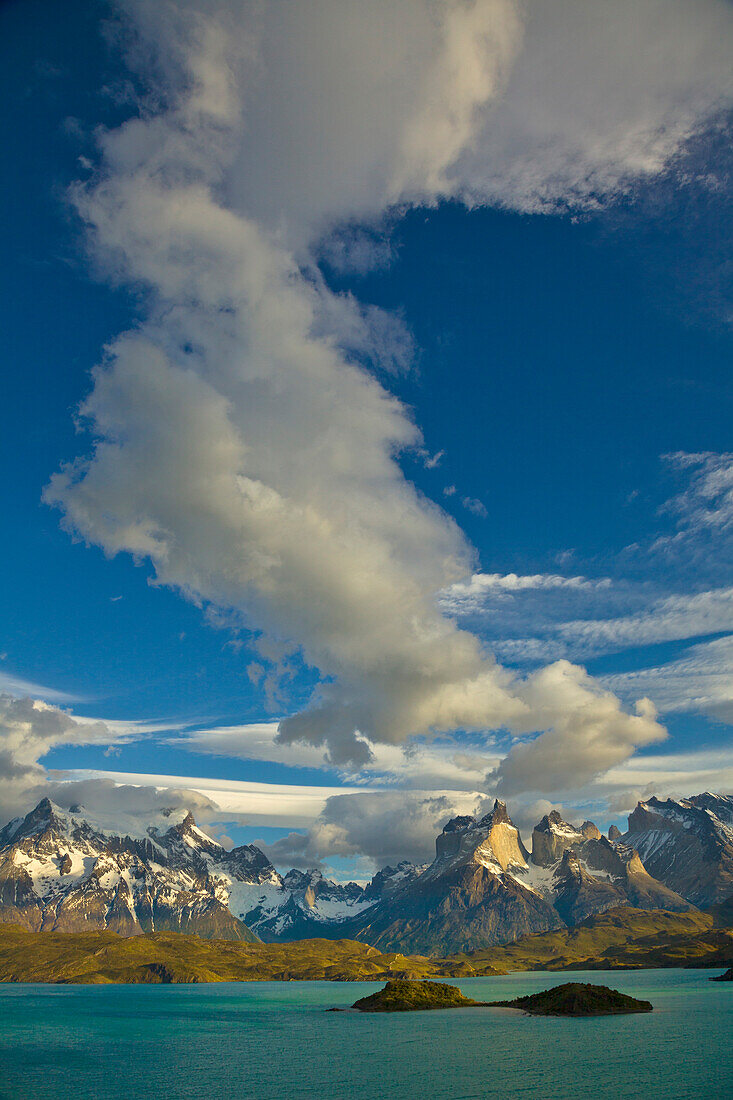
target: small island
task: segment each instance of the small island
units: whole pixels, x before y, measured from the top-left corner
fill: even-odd
[[[425,980],[389,980],[382,989],[371,995],[356,1001],[352,1007],[363,1012],[398,1012],[483,1006],[485,1002],[479,1002],[465,997],[457,987],[443,983]]]
[[[724,974],[711,977],[709,980],[717,982],[733,982],[733,966],[730,966]]]
[[[506,1007],[520,1010],[533,1015],[583,1017],[645,1012],[653,1011],[653,1006],[650,1002],[636,999],[604,986],[580,983],[566,983],[533,995],[522,997],[509,1001],[490,1002],[491,1007]]]

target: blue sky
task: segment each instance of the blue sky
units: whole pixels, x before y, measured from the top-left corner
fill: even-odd
[[[434,86],[386,90],[398,120],[405,101],[404,149],[384,121],[366,168],[358,76],[349,84],[349,26],[326,5],[314,5],[300,76],[303,105],[270,87],[302,27],[279,16],[256,30],[265,76],[251,77],[252,56],[200,33],[219,19],[245,41],[255,33],[238,8],[181,3],[171,27],[153,5],[125,8],[32,1],[3,5],[4,164],[2,438],[3,511],[0,688],[14,699],[30,695],[75,717],[45,742],[9,717],[6,736],[25,738],[21,761],[33,794],[47,769],[266,783],[366,790],[377,818],[383,790],[410,790],[410,814],[428,832],[449,809],[503,790],[527,817],[547,803],[614,821],[643,794],[733,782],[729,723],[733,720],[731,371],[728,111],[733,90],[720,44],[733,26],[729,8],[705,1],[692,43],[689,4],[676,4],[660,50],[679,67],[677,83],[616,46],[600,7],[578,32],[577,50],[608,50],[593,87],[584,71],[564,73],[552,43],[580,11],[569,2],[546,27],[507,4],[446,5],[441,26],[412,4],[403,29],[435,54]],[[228,370],[277,373],[286,352],[269,346],[265,311],[281,291],[271,270],[291,264],[283,310],[313,309],[312,327],[274,397],[225,391],[247,455],[237,472],[285,499],[282,532],[253,525],[249,543],[206,515],[215,480],[189,501],[185,494],[216,438],[180,442],[175,415],[192,435],[209,429],[196,415],[210,391],[204,387],[183,416],[166,387],[147,390],[147,351],[103,352],[122,332],[141,334],[200,384],[223,394]],[[144,158],[155,159],[171,206],[180,182],[201,172],[219,208],[238,218],[248,259],[241,300],[205,282],[207,248],[224,249],[208,210],[196,236],[168,228],[199,291],[172,277],[176,258],[135,222],[155,174]],[[208,814],[236,839],[308,833],[308,859],[380,861],[379,841],[357,835],[347,803],[328,805],[313,825],[291,821],[277,791],[267,814],[253,814],[242,790],[226,809]],[[419,639],[445,627],[446,666],[430,643],[418,674],[446,680],[433,705],[413,698],[414,670],[395,684],[364,640],[388,579],[397,597],[413,584],[403,619],[442,614]],[[611,691],[625,716],[644,695],[657,709],[630,725],[611,706],[577,734],[577,713]],[[624,97],[587,116],[573,105],[620,85],[623,72],[637,94],[648,135]],[[93,457],[95,437],[119,449],[108,466],[92,462],[41,499],[62,464]],[[151,525],[130,534],[130,517],[157,506],[166,517],[165,550],[146,551]],[[522,75],[533,61],[560,106],[536,113]],[[476,76],[470,108],[455,103],[441,147],[440,108],[460,86],[456,72]],[[261,583],[250,557],[286,545],[293,562]],[[618,41],[627,18],[643,36],[657,5],[618,6]],[[139,116],[174,146],[169,162],[129,125]],[[303,500],[334,535],[309,547]],[[345,56],[325,61],[317,52],[322,19]],[[212,98],[180,122],[192,80]],[[441,61],[441,35],[454,17],[458,55]],[[134,414],[123,421],[123,369],[135,380]],[[333,346],[352,372],[329,383]],[[90,373],[103,360],[115,382],[105,393]],[[437,116],[424,145],[419,95]],[[394,668],[408,663],[409,643],[389,642]],[[493,702],[464,702],[484,677]],[[380,402],[388,393],[401,401],[397,427]],[[546,679],[557,660],[573,663],[559,685]],[[508,74],[487,87],[472,64]],[[342,114],[323,96],[344,81]],[[339,423],[329,459],[315,445]],[[493,651],[512,686],[482,663]],[[323,356],[310,380],[300,377],[310,354]],[[28,794],[16,786],[5,801],[15,811]],[[77,409],[92,391],[97,403],[79,422]],[[399,607],[384,636],[402,637]],[[330,556],[344,529],[359,536]],[[151,68],[140,42],[164,55]],[[278,720],[291,716],[290,732],[276,740]],[[222,91],[222,72],[242,81]],[[343,455],[345,481],[331,475]]]

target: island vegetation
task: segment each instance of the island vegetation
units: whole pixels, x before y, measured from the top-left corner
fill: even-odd
[[[479,1006],[485,1004],[464,996],[457,987],[444,983],[426,980],[419,981],[409,980],[389,980],[382,989],[373,994],[357,1000],[352,1007],[363,1012],[392,1012],[417,1011]]]
[[[637,999],[605,986],[585,983],[565,983],[548,990],[506,1001],[489,1002],[489,1007],[505,1007],[519,1010],[533,1015],[582,1017],[649,1012],[653,1010],[652,1002]]]

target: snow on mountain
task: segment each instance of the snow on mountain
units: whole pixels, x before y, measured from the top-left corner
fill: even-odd
[[[244,845],[228,850],[205,833],[185,810],[163,810],[142,828],[138,821],[92,817],[79,805],[65,812],[45,799],[24,818],[17,818],[0,831],[0,918],[36,930],[112,929],[127,936],[155,930],[185,931],[215,938],[289,940],[311,937],[359,938],[384,949],[423,952],[468,950],[575,923],[615,905],[680,911],[733,896],[733,797],[706,793],[677,801],[651,799],[639,805],[629,819],[629,833],[605,838],[591,821],[575,827],[554,811],[543,818],[533,832],[531,856],[501,801],[480,820],[467,816],[452,818],[437,838],[435,859],[424,868],[405,862],[378,871],[367,886],[331,882],[318,870],[278,872],[257,846]]]
[[[409,952],[456,952],[506,942],[528,933],[562,927],[562,922],[553,908],[543,897],[520,882],[520,872],[529,870],[528,855],[503,803],[496,801],[493,810],[478,821],[469,816],[457,817],[448,822],[436,840],[435,860],[419,875],[407,876],[403,885],[366,913],[361,926],[352,928],[352,934],[382,949]]]
[[[622,840],[637,850],[646,868],[653,876],[697,905],[708,906],[725,901],[733,895],[733,796],[705,793],[688,798],[661,800],[655,797],[639,803],[628,819],[628,830]]]
[[[549,901],[567,923],[574,924],[590,915],[618,905],[629,905],[639,908],[663,908],[674,911],[683,911],[691,907],[685,899],[649,875],[635,850],[605,838],[592,822],[585,821],[579,829],[564,820],[556,810],[541,819],[533,831],[531,865],[526,871],[517,872],[516,879]]]
[[[105,831],[109,823],[87,818],[81,806],[65,812],[45,798],[23,819],[12,821],[0,834],[0,920],[16,922],[34,930],[76,931],[108,928],[128,936],[156,930],[190,931],[209,938],[257,939],[230,911],[220,882],[210,869],[224,849],[199,829],[190,814],[178,811],[162,815],[143,833],[137,828],[129,836]]]
[[[126,935],[159,930],[187,931],[210,937],[253,939],[259,931],[267,939],[319,934],[319,930],[355,916],[376,902],[376,895],[364,899],[364,888],[354,883],[342,885],[329,881],[319,871],[291,871],[284,879],[257,846],[245,845],[227,850],[197,826],[192,815],[184,810],[161,811],[145,829],[135,819],[123,820],[123,829],[98,814],[92,817],[81,806],[65,811],[45,799],[25,817],[10,822],[0,833],[0,920],[17,922],[35,930],[75,931],[93,928],[109,928]]]

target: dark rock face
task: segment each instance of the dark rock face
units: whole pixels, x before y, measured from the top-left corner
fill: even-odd
[[[692,898],[719,897],[721,914],[733,890],[733,797],[705,794],[675,803],[641,803],[629,820],[635,827],[622,840],[604,837],[591,821],[576,828],[552,810],[535,827],[531,858],[503,803],[497,800],[491,812],[478,819],[468,815],[452,818],[437,838],[435,860],[425,868],[404,862],[377,872],[369,885],[333,883],[316,870],[293,870],[282,877],[259,848],[247,844],[228,851],[197,827],[191,814],[169,811],[139,835],[112,834],[85,818],[83,806],[65,812],[45,799],[24,818],[15,819],[0,832],[0,922],[15,922],[33,931],[112,929],[127,937],[150,931],[192,932],[212,938],[248,939],[255,935],[270,943],[309,938],[356,938],[387,951],[445,954],[491,947],[530,934],[573,926],[592,915],[619,906],[682,912],[694,907],[671,883],[678,877]],[[666,870],[666,884],[653,877],[628,837],[638,835],[648,858]]]
[[[383,989],[369,996],[357,1000],[352,1007],[363,1012],[397,1012],[469,1007],[483,1004],[464,996],[458,988],[447,984],[427,980],[423,981],[395,980],[387,982]]]
[[[650,876],[633,848],[610,841],[589,821],[578,829],[563,820],[557,811],[544,817],[533,832],[532,863],[550,873],[552,877],[538,884],[538,889],[552,902],[565,923],[573,925],[593,914],[621,905],[648,909],[661,908],[676,911],[686,911],[692,907],[685,899]]]
[[[614,842],[619,841],[623,835],[616,825],[612,824],[608,831],[608,837],[609,841]]]
[[[364,889],[363,896],[365,900],[374,901],[382,900],[399,889],[414,881],[425,868],[416,866],[408,861],[402,861],[395,867],[387,866],[375,874],[370,882]]]
[[[696,905],[706,907],[723,902],[733,894],[733,796],[706,793],[679,800],[654,798],[639,803],[628,819],[629,827],[622,841],[637,850],[649,874]]]
[[[604,986],[578,983],[567,983],[542,992],[510,1001],[491,1002],[491,1007],[505,1007],[514,1008],[534,1015],[549,1016],[568,1016],[581,1017],[635,1013],[643,1013],[653,1011],[653,1006],[650,1002],[636,999]]]
[[[565,851],[576,849],[584,843],[586,839],[582,832],[565,822],[557,811],[553,811],[549,814],[544,816],[533,831],[532,844],[532,862],[537,866],[548,867],[561,859]]]
[[[555,908],[566,924],[571,926],[579,923],[591,915],[624,904],[624,894],[617,886],[606,880],[593,877],[570,851],[566,851],[564,855],[555,877]]]

